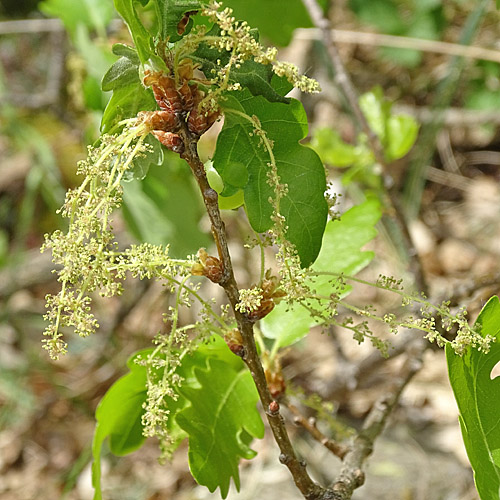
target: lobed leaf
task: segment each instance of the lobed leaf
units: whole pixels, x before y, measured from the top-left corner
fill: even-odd
[[[316,258],[320,249],[328,211],[324,195],[326,184],[324,167],[317,154],[311,149],[298,143],[307,135],[308,127],[305,112],[300,102],[292,99],[289,104],[268,101],[260,96],[252,96],[248,90],[231,94],[223,104],[225,115],[224,125],[218,137],[213,163],[224,182],[223,196],[230,196],[243,188],[245,205],[251,226],[259,233],[271,229],[273,208],[268,199],[275,197],[275,192],[268,179],[270,156],[255,133],[253,123],[236,113],[231,113],[232,109],[249,117],[256,116],[268,138],[273,144],[273,153],[281,182],[287,185],[289,192],[281,199],[280,212],[285,218],[288,229],[286,235],[288,240],[295,245],[303,266],[309,266]]]
[[[194,373],[200,384],[199,388],[183,385],[180,390],[181,395],[189,400],[190,405],[177,414],[176,421],[189,436],[189,462],[191,473],[198,483],[204,485],[212,492],[219,487],[222,498],[227,497],[231,476],[238,490],[240,485],[238,465],[241,458],[251,459],[257,454],[248,446],[254,437],[262,438],[264,434],[264,425],[256,407],[259,397],[250,373],[242,367],[235,369],[222,360],[209,358],[205,369],[195,368]]]
[[[313,270],[319,272],[327,272],[350,275],[354,275],[369,264],[375,255],[372,251],[362,251],[362,247],[377,235],[375,225],[381,217],[381,211],[379,202],[373,199],[352,208],[342,215],[341,219],[328,222],[326,228],[320,253],[316,261],[312,266]],[[288,346],[298,341],[307,335],[311,327],[321,323],[321,319],[311,316],[310,312],[300,304],[288,305],[284,301],[276,306],[272,312],[261,321],[260,326],[263,333],[267,338],[275,339],[279,347]],[[331,293],[336,292],[344,296],[349,293],[350,287],[340,290],[331,283],[332,276],[318,276],[310,285],[318,295],[329,297]],[[320,307],[324,309],[330,307],[327,299],[320,305],[315,304],[316,308]]]
[[[500,360],[500,302],[498,296],[493,296],[484,306],[475,323],[475,327],[483,337],[490,335],[496,338],[496,342],[491,344],[491,350],[486,354],[470,346],[462,356],[456,354],[448,343],[446,347],[446,355],[450,382],[458,405],[461,430],[466,450],[473,469],[476,487],[481,500],[494,500],[500,498],[500,378],[491,379],[492,370]]]

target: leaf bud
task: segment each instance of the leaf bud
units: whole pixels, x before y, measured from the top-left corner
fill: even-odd
[[[204,276],[211,280],[211,281],[215,283],[219,283],[222,279],[224,272],[223,266],[221,262],[218,258],[209,255],[203,248],[198,251],[197,255],[199,259],[199,262],[194,264],[191,269],[191,273],[194,275]]]
[[[230,350],[236,355],[243,358],[245,354],[245,349],[243,345],[243,340],[240,332],[238,329],[234,329],[224,335],[224,339]]]

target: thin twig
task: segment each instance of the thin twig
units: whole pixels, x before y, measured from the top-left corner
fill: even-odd
[[[367,136],[369,143],[378,163],[383,164],[385,163],[382,146],[377,136],[370,127],[364,115],[359,106],[358,101],[359,96],[348,74],[345,69],[336,46],[333,41],[332,32],[330,28],[330,22],[324,16],[316,0],[302,0],[309,14],[314,25],[321,31],[323,43],[329,55],[335,71],[335,81],[342,91],[350,107],[363,131]]]
[[[401,393],[411,379],[420,369],[422,365],[422,355],[427,346],[426,342],[421,338],[417,338],[408,350],[408,357],[399,375],[393,380],[391,389],[377,400],[367,417],[360,431],[355,438],[350,451],[345,455],[342,468],[337,481],[333,484],[332,489],[336,493],[338,500],[347,500],[351,498],[353,491],[364,483],[365,476],[362,467],[365,460],[372,453],[374,442],[384,429],[387,419],[399,400]]]
[[[332,35],[337,43],[361,45],[390,47],[421,51],[431,53],[435,53],[453,56],[460,56],[471,59],[486,60],[496,62],[500,62],[500,51],[477,46],[471,46],[441,41],[374,33],[335,29],[331,29]],[[321,38],[320,30],[312,28],[304,28],[296,30],[296,38],[304,40],[315,40]]]
[[[453,127],[462,126],[474,127],[483,124],[489,123],[496,124],[500,124],[500,115],[497,110],[478,110],[450,107],[443,110],[438,110],[432,107],[422,106],[412,106],[404,104],[400,104],[396,103],[393,107],[395,114],[408,114],[414,117],[422,124],[426,124],[431,123],[438,119],[440,120],[443,126]]]
[[[280,460],[290,471],[296,485],[306,499],[313,500],[323,498],[324,489],[313,482],[306,470],[305,463],[299,460],[291,444],[278,404],[272,397],[268,388],[263,367],[257,352],[253,331],[253,322],[236,308],[239,301],[239,293],[237,284],[234,276],[224,223],[222,220],[218,204],[218,196],[215,190],[211,188],[208,182],[203,164],[198,156],[197,147],[197,138],[192,135],[184,123],[179,133],[183,140],[186,148],[182,156],[188,163],[195,177],[200,189],[211,224],[212,231],[223,267],[224,273],[220,284],[223,288],[230,303],[240,332],[243,340],[244,352],[243,359],[250,371],[257,388],[259,396],[275,439],[281,451]]]
[[[338,443],[326,437],[316,426],[316,419],[312,418],[306,418],[299,410],[296,406],[287,402],[286,406],[294,416],[294,422],[298,425],[302,426],[311,436],[338,457],[343,458],[350,449],[346,446]]]

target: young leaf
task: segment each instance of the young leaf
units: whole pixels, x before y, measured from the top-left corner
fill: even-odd
[[[311,145],[318,154],[324,163],[337,167],[347,167],[353,164],[357,159],[359,154],[356,147],[343,141],[340,136],[339,132],[329,127],[323,127],[315,130],[311,141]]]
[[[477,490],[482,500],[494,500],[500,498],[500,436],[499,429],[500,407],[500,378],[491,379],[491,371],[500,360],[500,302],[498,297],[494,296],[484,306],[475,323],[475,327],[483,337],[489,335],[496,338],[496,342],[491,344],[491,350],[485,354],[470,346],[462,356],[456,355],[449,343],[446,347],[446,354],[450,382],[458,405],[460,425],[465,446],[473,470]]]
[[[198,483],[204,485],[212,492],[219,486],[222,498],[227,497],[231,476],[238,490],[240,485],[238,465],[241,458],[251,459],[256,454],[249,446],[253,437],[263,438],[264,426],[256,407],[258,395],[250,373],[244,369],[236,369],[224,361],[209,357],[206,369],[195,368],[194,373],[201,386],[196,388],[183,385],[179,392],[190,401],[190,405],[176,415],[176,421],[189,436],[189,462],[192,475]]]
[[[141,63],[146,66],[151,66],[159,70],[165,67],[164,63],[160,57],[156,55],[153,45],[153,35],[145,28],[140,19],[135,6],[136,0],[114,0],[115,8],[124,20],[128,27],[135,45]],[[147,4],[149,0],[138,0],[143,5]]]
[[[371,128],[378,136],[384,148],[385,155],[388,161],[392,161],[403,157],[412,147],[416,139],[418,131],[418,125],[414,118],[404,115],[391,115],[392,103],[385,99],[382,91],[380,87],[376,87],[373,91],[363,94],[359,100],[360,106]]]
[[[146,383],[147,377],[146,368],[134,362],[138,355],[145,357],[152,350],[147,350],[137,353],[128,360],[127,365],[130,371],[127,375],[123,376],[111,386],[97,407],[96,414],[97,423],[92,446],[93,461],[92,468],[92,483],[95,489],[94,500],[100,500],[102,497],[100,479],[101,479],[100,460],[101,449],[105,439],[109,437],[111,451],[116,455],[125,455],[139,448],[143,443],[145,439],[142,433],[141,417],[144,411],[142,405],[146,400]]]
[[[140,62],[137,53],[133,48],[120,44],[116,44],[113,48],[114,53],[121,56],[109,69],[104,76],[102,82],[102,90],[114,92],[104,112],[101,123],[101,131],[105,133],[109,132],[115,124],[124,119],[136,116],[139,111],[148,110],[152,110],[156,108],[156,102],[151,91],[143,86],[139,77],[139,66]]]
[[[245,203],[250,223],[256,232],[264,232],[272,226],[271,216],[273,209],[268,199],[276,196],[274,187],[270,186],[268,178],[270,155],[255,132],[254,124],[247,119],[256,115],[262,128],[273,145],[272,150],[281,184],[287,184],[288,192],[281,198],[280,213],[285,217],[288,228],[286,236],[296,247],[303,266],[308,266],[314,261],[319,252],[327,216],[327,204],[324,198],[326,184],[324,167],[316,153],[298,142],[307,135],[307,118],[300,102],[292,99],[290,104],[272,103],[260,96],[254,97],[247,90],[231,94],[224,103],[225,119],[223,128],[218,137],[213,163],[224,182],[223,196],[231,196],[243,187]]]
[[[396,115],[390,117],[387,122],[387,141],[386,156],[391,161],[399,159],[406,155],[415,143],[419,128],[417,123],[413,117],[406,115]]]
[[[323,238],[323,242],[320,253],[312,269],[318,272],[323,271],[349,275],[354,275],[369,264],[374,257],[374,253],[370,251],[361,251],[362,247],[376,236],[376,231],[374,227],[381,215],[380,203],[373,199],[352,208],[342,215],[341,219],[328,222]],[[276,306],[272,312],[261,321],[261,329],[264,335],[268,338],[276,339],[280,348],[293,344],[307,335],[311,327],[322,322],[317,318],[313,318],[308,310],[299,304],[289,306],[283,302]],[[311,285],[318,294],[327,297],[333,292],[340,292],[341,296],[348,295],[350,288],[335,290],[331,283],[332,276],[318,276]],[[325,308],[329,307],[329,301],[325,300],[321,306]]]
[[[159,38],[163,40],[168,40],[171,42],[175,42],[181,38],[177,30],[178,24],[181,20],[186,12],[196,11],[200,9],[200,0],[164,0],[162,1],[156,1],[155,4],[160,26]],[[184,32],[187,33],[188,29]]]

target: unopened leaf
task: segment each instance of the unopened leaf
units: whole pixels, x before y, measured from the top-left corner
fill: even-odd
[[[473,469],[476,487],[481,500],[499,500],[500,493],[500,377],[491,380],[491,372],[500,359],[500,302],[498,297],[494,296],[484,306],[475,323],[475,327],[484,338],[488,334],[496,339],[487,355],[470,346],[462,356],[457,355],[449,344],[445,347],[449,377],[459,411],[459,419],[466,450]]]

